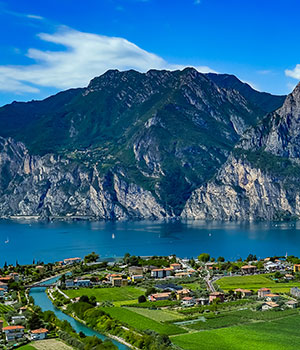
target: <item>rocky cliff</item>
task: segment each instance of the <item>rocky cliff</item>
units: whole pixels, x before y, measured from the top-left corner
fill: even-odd
[[[181,217],[200,219],[249,220],[274,220],[300,218],[300,90],[300,83],[294,91],[287,97],[283,106],[276,111],[268,115],[255,127],[249,129],[237,144],[226,162],[217,173],[213,179],[193,192],[186,204]]]

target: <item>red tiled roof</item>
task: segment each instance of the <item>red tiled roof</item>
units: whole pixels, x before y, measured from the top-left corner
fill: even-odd
[[[44,328],[39,328],[41,329],[32,330],[31,333],[36,334],[47,333],[48,331],[48,330]]]
[[[24,329],[24,327],[19,325],[15,325],[17,326],[8,326],[3,328],[3,331],[7,330],[11,330]]]

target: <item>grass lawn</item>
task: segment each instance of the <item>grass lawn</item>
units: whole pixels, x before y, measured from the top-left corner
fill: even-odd
[[[259,322],[246,325],[217,329],[218,330],[204,331],[171,337],[172,342],[185,350],[270,350],[299,350],[300,336],[299,330],[300,324],[300,316],[297,315],[284,318],[279,320],[268,322]]]
[[[185,316],[180,314],[175,311],[163,310],[153,310],[144,308],[130,307],[128,309],[138,314],[146,317],[159,322],[171,321],[175,320],[174,321],[182,319]]]
[[[29,344],[27,345],[25,345],[17,349],[22,350],[38,350],[36,348]]]
[[[112,301],[110,302],[119,301],[136,300],[140,295],[144,294],[144,291],[136,287],[128,286],[129,287],[101,288],[83,288],[72,290],[68,290],[64,292],[71,298],[75,298],[84,295],[90,296],[94,295],[99,302],[106,301]]]
[[[191,290],[202,289],[203,289],[203,285],[202,287],[201,284],[198,282],[192,282],[194,283],[189,283],[179,284],[184,288],[186,288]]]
[[[161,334],[171,335],[185,333],[185,330],[175,325],[171,324],[164,324],[144,316],[131,310],[132,309],[121,307],[112,307],[110,308],[102,308],[102,310],[110,315],[114,318],[119,320],[124,323],[136,329],[141,331],[149,329]]]
[[[217,281],[218,286],[225,291],[232,290],[239,288],[242,288],[256,291],[262,287],[266,287],[270,288],[272,292],[282,293],[286,293],[290,291],[290,288],[295,287],[300,287],[300,282],[278,283],[268,278],[267,275],[252,275],[248,276],[242,276],[224,277]]]

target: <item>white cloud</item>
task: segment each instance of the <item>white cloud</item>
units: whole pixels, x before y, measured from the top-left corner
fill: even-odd
[[[293,70],[287,70],[289,69],[285,70],[286,77],[287,76],[292,77],[292,78],[300,80],[300,64],[297,64]]]
[[[28,18],[40,20],[44,20],[44,17],[37,15],[31,14],[27,14],[26,17]]]
[[[144,50],[125,39],[117,37],[111,37],[89,33],[80,32],[66,27],[62,27],[54,34],[41,33],[37,36],[44,41],[64,46],[65,50],[49,51],[30,48],[26,55],[35,62],[29,65],[0,66],[0,90],[5,91],[28,92],[37,92],[38,88],[32,87],[32,84],[38,87],[54,87],[60,89],[64,89],[74,87],[86,86],[90,80],[94,77],[102,74],[109,69],[117,69],[121,70],[134,69],[144,72],[150,69],[183,69],[184,65],[177,65],[169,63],[159,56]],[[196,69],[202,72],[214,71],[206,66],[197,66]]]

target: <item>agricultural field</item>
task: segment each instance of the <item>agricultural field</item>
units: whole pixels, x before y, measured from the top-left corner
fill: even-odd
[[[277,283],[266,276],[269,275],[248,275],[246,276],[242,276],[224,277],[216,282],[219,287],[224,291],[233,290],[239,288],[247,289],[256,291],[261,288],[266,287],[270,288],[272,292],[279,293],[288,293],[292,287],[300,287],[300,282],[295,282],[291,281],[287,283]]]
[[[180,314],[175,311],[165,310],[158,310],[160,309],[154,310],[145,308],[131,307],[130,306],[129,310],[146,317],[159,322],[172,321],[181,320],[184,316]]]
[[[6,305],[0,303],[0,313],[4,313],[14,310],[13,307]]]
[[[210,314],[205,316],[205,322],[201,321],[196,322],[189,325],[187,327],[194,330],[206,330],[227,327],[249,323],[261,321],[270,321],[283,318],[288,317],[295,315],[299,315],[299,311],[295,309],[288,309],[283,311],[264,311],[266,312],[248,310],[244,310],[225,312],[216,315],[214,314]]]
[[[266,350],[299,350],[300,334],[298,331],[300,326],[300,315],[295,315],[268,322],[258,322],[245,325],[222,328],[208,331],[204,331],[181,335],[171,337],[172,342],[185,350]]]
[[[71,290],[64,291],[70,298],[74,298],[79,297],[83,295],[87,295],[88,297],[95,296],[97,301],[101,302],[106,301],[115,302],[132,300],[136,300],[140,295],[144,294],[144,290],[131,286],[126,287],[114,288],[83,288]]]
[[[185,330],[175,325],[171,324],[163,323],[157,320],[155,320],[135,312],[128,308],[120,307],[113,307],[109,308],[106,307],[101,309],[112,317],[138,330],[143,331],[149,329],[161,334],[171,335],[185,333]],[[159,319],[159,316],[156,317]]]

